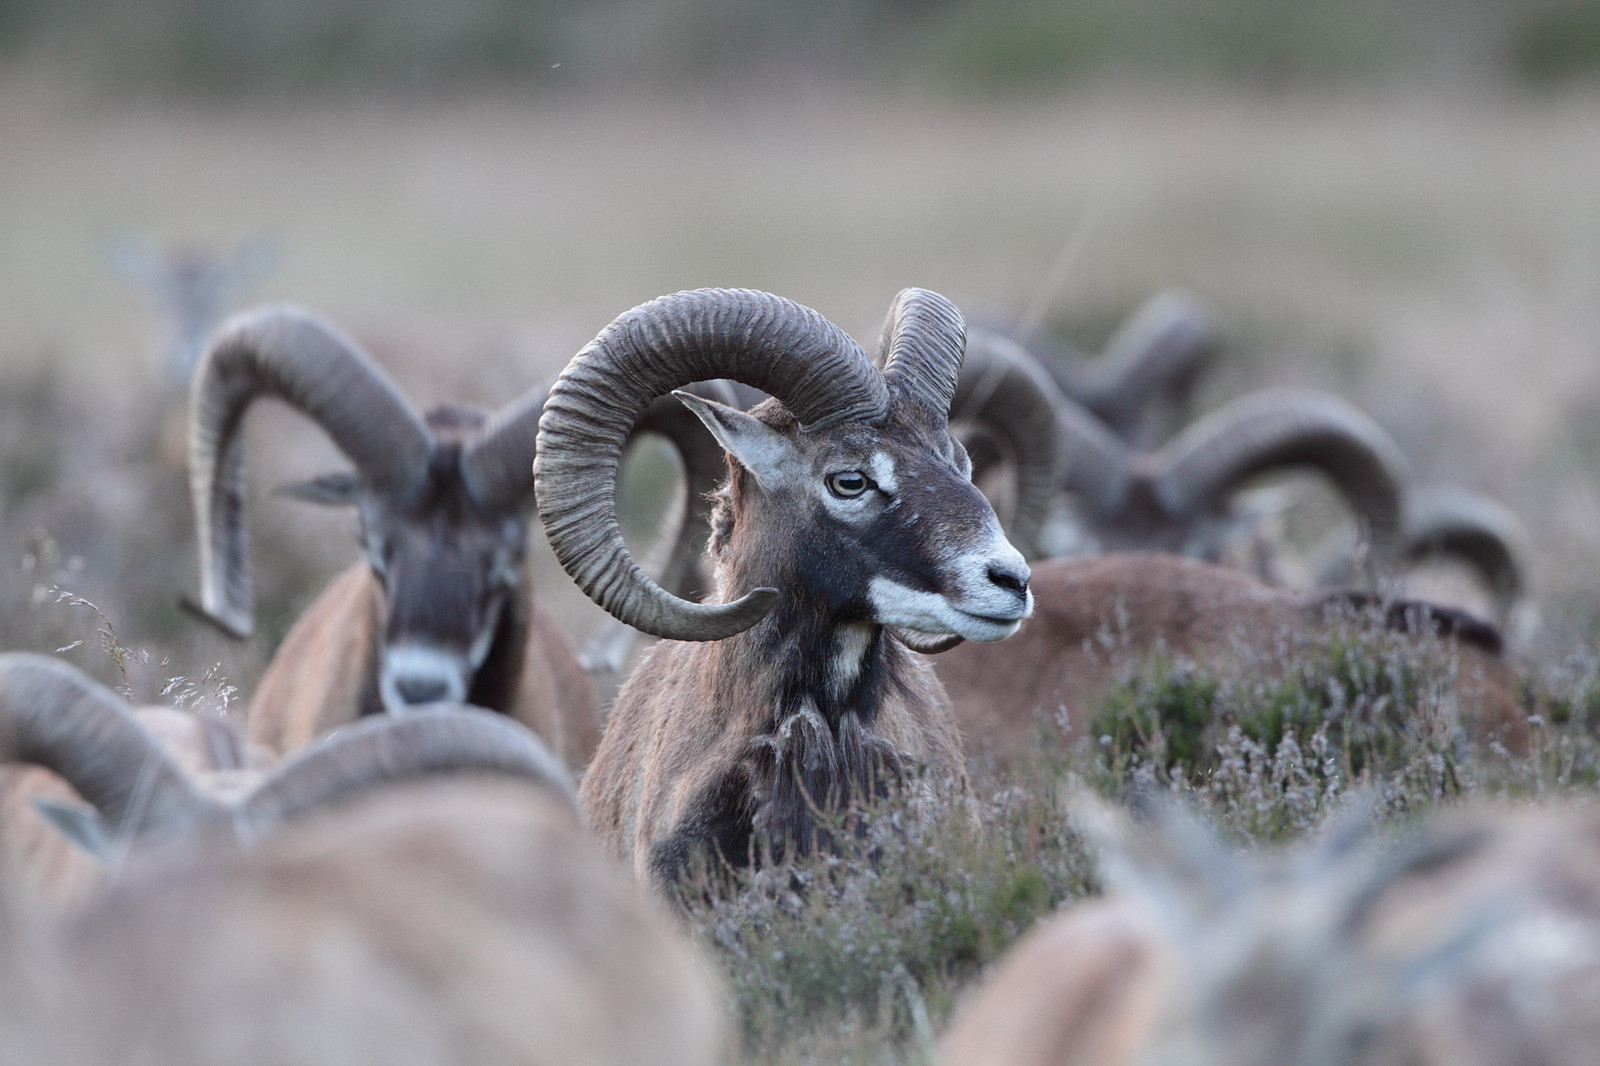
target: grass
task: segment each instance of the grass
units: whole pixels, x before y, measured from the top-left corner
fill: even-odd
[[[931,811],[889,799],[873,812],[869,834],[834,853],[732,877],[703,872],[686,894],[689,924],[723,966],[742,1034],[739,1062],[923,1063],[964,989],[1036,922],[1097,892],[1095,857],[1072,823],[1069,796],[1082,787],[1122,803],[1150,791],[1176,794],[1240,848],[1304,839],[1360,794],[1380,825],[1399,826],[1425,811],[1473,797],[1539,794],[1594,795],[1600,743],[1589,715],[1596,699],[1593,661],[1527,683],[1541,709],[1525,756],[1471,742],[1471,725],[1450,702],[1451,663],[1355,619],[1281,652],[1282,676],[1155,656],[1127,667],[1126,678],[1107,690],[1095,731],[1068,745],[1047,721],[1037,762],[1003,772],[981,767],[972,803]]]
[[[870,812],[866,836],[836,835],[845,842],[838,852],[733,876],[731,885],[704,873],[688,893],[690,921],[721,961],[733,990],[745,1055],[752,1061],[876,1061],[889,1048],[891,1061],[918,1061],[929,1049],[935,1023],[948,1015],[959,991],[1012,942],[1055,908],[1093,892],[1092,867],[1081,840],[1059,813],[1054,779],[998,786],[972,803],[927,811],[885,800]]]

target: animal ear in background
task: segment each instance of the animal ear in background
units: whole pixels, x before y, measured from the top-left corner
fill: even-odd
[[[698,417],[721,446],[756,477],[763,487],[770,490],[793,476],[799,462],[799,455],[788,440],[756,418],[727,405],[705,399],[683,390],[677,390],[672,393]]]
[[[111,838],[104,821],[98,812],[89,806],[41,798],[32,800],[35,810],[67,839],[98,860],[106,861],[111,847]]]
[[[287,484],[274,489],[274,494],[304,502],[325,506],[356,506],[364,487],[360,475],[353,471],[343,471],[324,475],[306,481]]]

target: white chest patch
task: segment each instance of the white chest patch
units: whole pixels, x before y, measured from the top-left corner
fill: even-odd
[[[874,627],[864,623],[854,623],[840,626],[837,631],[837,646],[830,666],[828,684],[830,697],[836,700],[843,699],[860,676],[866,653],[872,640]]]

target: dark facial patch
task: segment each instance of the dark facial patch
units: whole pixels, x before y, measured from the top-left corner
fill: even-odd
[[[368,492],[360,509],[360,535],[365,557],[384,590],[384,646],[420,645],[467,658],[475,649],[494,660],[503,635],[495,631],[526,622],[509,616],[520,613],[528,521],[526,513],[489,513],[470,498],[460,473],[461,443],[482,424],[482,415],[451,408],[431,410],[426,419],[438,438],[425,487],[417,499],[401,507]],[[469,688],[479,690],[475,677]]]

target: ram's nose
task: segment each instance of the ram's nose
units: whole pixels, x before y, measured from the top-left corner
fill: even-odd
[[[1031,572],[1025,563],[1008,561],[990,564],[987,571],[988,577],[992,584],[1015,595],[1020,599],[1026,599]]]
[[[401,713],[414,706],[442,702],[464,702],[467,695],[467,678],[465,665],[460,656],[446,653],[432,648],[411,646],[388,649],[380,678],[380,695],[385,709],[391,713]]]

